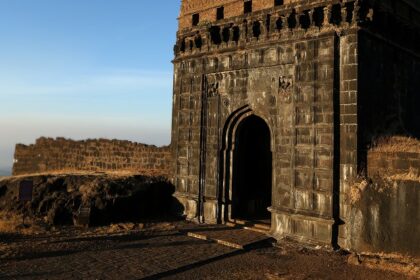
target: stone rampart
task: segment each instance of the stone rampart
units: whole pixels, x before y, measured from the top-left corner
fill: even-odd
[[[395,175],[406,174],[412,172],[418,172],[420,169],[420,152],[377,152],[373,151],[368,153],[368,172],[369,176],[383,175],[385,174],[390,176]]]
[[[416,256],[420,256],[420,244],[418,240],[418,233],[420,229],[420,146],[420,141],[414,138],[396,136],[382,139],[367,154],[367,178],[354,183],[351,188],[349,197],[350,207],[348,222],[348,249],[358,252],[391,253],[401,253]]]
[[[420,206],[419,202],[420,192],[420,181],[412,180],[394,180],[384,179],[380,177],[375,177],[370,179],[370,183],[365,181],[352,187],[352,203],[348,222],[349,226],[348,230],[349,248],[351,251],[362,252],[407,254],[418,257],[420,256],[420,245],[418,233],[420,229]]]
[[[55,139],[42,137],[36,140],[36,143],[28,146],[20,144],[16,145],[13,170],[13,175],[18,175],[38,173],[77,171],[104,172],[109,171],[127,171],[137,173],[141,173],[165,175],[170,175],[171,157],[169,146],[159,147],[126,141],[101,139],[97,139],[78,141],[62,138]]]
[[[419,176],[420,168],[420,142],[418,139],[414,138],[398,136],[379,139],[375,147],[368,151],[367,156],[367,174],[369,177],[380,176],[382,177],[387,176],[398,176],[410,174],[412,176]]]

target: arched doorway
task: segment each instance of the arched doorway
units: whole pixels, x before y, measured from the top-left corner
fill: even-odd
[[[269,127],[263,119],[254,115],[250,115],[242,120],[238,125],[234,134],[234,148],[232,162],[232,209],[231,218],[236,219],[259,221],[269,221],[271,214],[267,209],[271,205],[272,183],[272,158]]]

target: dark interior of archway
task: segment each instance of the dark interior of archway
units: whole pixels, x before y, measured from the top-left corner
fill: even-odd
[[[264,120],[253,115],[243,120],[239,125],[236,133],[233,172],[232,203],[233,201],[232,217],[237,219],[254,220],[265,220],[270,218],[270,214],[267,209],[271,204],[272,164],[272,157],[270,147],[270,132],[268,127]]]

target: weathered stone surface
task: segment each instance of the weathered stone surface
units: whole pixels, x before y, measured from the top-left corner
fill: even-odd
[[[253,115],[264,121],[269,130],[271,177],[271,204],[272,234],[279,239],[286,236],[309,242],[313,241],[350,248],[352,226],[349,199],[352,182],[367,169],[367,151],[374,138],[387,134],[403,133],[420,137],[420,119],[418,94],[420,70],[420,10],[410,1],[331,1],[285,1],[276,6],[274,1],[252,0],[252,12],[246,14],[244,1],[215,1],[183,0],[175,48],[172,141],[174,180],[176,196],[183,202],[187,217],[211,223],[235,219],[235,209],[242,198],[237,195],[241,177],[252,178],[248,173],[258,173],[259,161],[255,161],[255,169],[240,173],[243,158],[238,156],[241,145],[240,137],[246,119]],[[395,164],[404,169],[415,163],[414,159],[407,164],[404,160]],[[245,208],[257,207],[260,202],[249,199]],[[217,18],[217,9],[224,6],[224,18]],[[266,183],[253,184],[257,189]]]
[[[358,252],[374,252],[378,253],[385,252],[389,253],[398,252],[415,256],[420,256],[420,238],[418,233],[420,232],[420,182],[416,181],[399,181],[385,180],[380,177],[374,177],[372,181],[366,186],[361,189],[353,189],[353,192],[361,192],[355,195],[359,197],[353,199],[349,217],[350,231],[348,234],[351,249]]]
[[[160,147],[152,146],[126,141],[99,139],[93,140],[77,141],[61,138],[54,139],[48,138],[38,138],[36,143],[28,146],[20,144],[16,145],[15,154],[15,162],[13,168],[13,175],[40,173],[79,171],[130,171],[139,174],[156,174],[169,176],[172,161],[169,147]]]

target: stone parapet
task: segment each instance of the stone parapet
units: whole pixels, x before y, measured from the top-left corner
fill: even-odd
[[[413,173],[413,175],[419,175],[420,169],[420,152],[391,152],[369,151],[367,160],[368,160],[367,168],[368,176],[371,177],[379,175],[388,175],[386,176],[400,175]]]
[[[172,160],[169,146],[159,147],[125,141],[101,139],[96,139],[80,141],[75,141],[63,138],[43,138],[36,139],[36,143],[28,146],[20,144],[16,145],[13,171],[13,175],[21,175],[25,174],[74,171],[91,171],[95,172],[116,171],[128,171],[138,173],[146,173],[170,175],[170,167]]]

